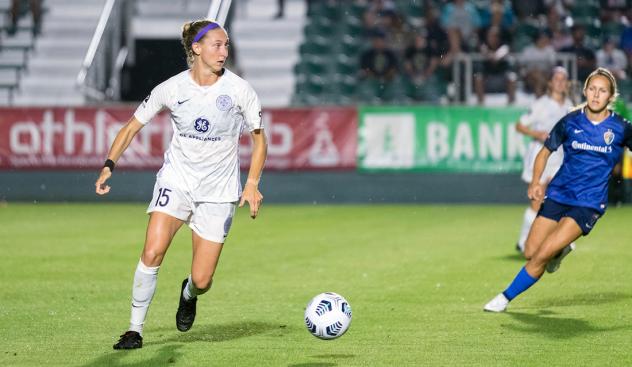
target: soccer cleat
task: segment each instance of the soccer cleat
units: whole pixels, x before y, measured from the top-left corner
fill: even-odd
[[[142,342],[143,338],[138,332],[134,331],[128,331],[121,335],[117,343],[113,345],[113,349],[117,350],[122,349],[133,349],[142,348]]]
[[[187,285],[188,279],[184,279],[182,283],[182,289],[181,287],[179,306],[176,315],[176,325],[178,330],[184,332],[188,331],[192,326],[194,322],[196,314],[196,309],[197,297],[194,298],[188,301],[184,299],[183,294],[184,289]]]
[[[568,255],[569,253],[575,249],[575,243],[570,243],[572,244],[568,245],[562,249],[559,253],[548,262],[546,266],[546,270],[548,273],[552,273],[556,272],[559,268],[564,257]]]
[[[509,300],[505,297],[503,293],[500,293],[494,298],[484,306],[484,311],[491,312],[501,312],[505,311],[509,303]]]
[[[522,254],[524,252],[522,248],[521,248],[519,243],[516,243],[515,247],[516,251]]]

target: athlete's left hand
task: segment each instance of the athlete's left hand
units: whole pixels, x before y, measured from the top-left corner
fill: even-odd
[[[250,209],[250,214],[251,218],[255,219],[257,215],[263,199],[263,195],[259,192],[258,187],[255,183],[247,182],[244,188],[240,202],[238,207],[243,207],[246,202],[248,202]]]
[[[540,202],[542,202],[544,198],[544,188],[542,184],[538,183],[531,183],[528,188],[528,195],[529,199],[534,200]]]

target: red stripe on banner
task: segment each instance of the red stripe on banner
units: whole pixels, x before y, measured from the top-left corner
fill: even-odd
[[[134,107],[109,107],[102,108],[0,108],[0,169],[96,169],[102,166],[110,146],[116,134],[134,112]],[[282,170],[313,169],[351,169],[356,167],[357,135],[357,112],[351,108],[320,108],[316,109],[283,109],[263,110],[264,128],[268,136],[269,147],[266,168]],[[172,130],[168,113],[161,113],[142,129],[117,164],[117,168],[152,170],[158,169],[163,164],[163,153],[170,143]],[[240,158],[243,168],[247,168],[250,160],[250,140],[246,132],[240,142]]]

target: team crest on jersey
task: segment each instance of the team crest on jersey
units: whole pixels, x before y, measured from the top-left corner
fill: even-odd
[[[607,145],[609,145],[614,141],[615,135],[610,128],[608,131],[604,133],[604,140]]]
[[[227,95],[219,95],[216,100],[216,104],[217,108],[221,111],[226,111],[230,109],[233,105],[233,103],[231,97]]]
[[[199,118],[195,120],[194,125],[195,130],[199,132],[204,133],[208,131],[209,129],[209,125],[210,125],[209,121],[203,118]]]

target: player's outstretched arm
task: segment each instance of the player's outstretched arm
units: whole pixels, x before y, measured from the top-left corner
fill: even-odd
[[[115,163],[117,162],[120,157],[127,148],[137,133],[144,125],[138,121],[134,116],[121,129],[118,133],[113,142],[107,157],[107,159]],[[99,176],[95,184],[95,190],[98,195],[106,195],[110,190],[110,186],[105,183],[112,175],[112,168],[104,166],[101,171]]]
[[[548,133],[547,132],[539,131],[532,130],[532,129],[518,121],[515,126],[516,130],[517,131],[524,135],[528,136],[538,141],[543,142],[545,141],[548,135]]]
[[[250,215],[252,219],[256,218],[258,211],[263,199],[263,195],[259,192],[258,187],[259,182],[267,154],[267,141],[263,129],[255,129],[251,134],[253,145],[250,167],[248,176],[239,205],[241,208],[247,201],[250,208]]]
[[[528,195],[529,199],[534,200],[541,202],[544,198],[544,188],[540,181],[548,160],[549,156],[551,155],[551,151],[547,148],[543,147],[537,155],[534,164],[533,174],[531,183],[529,185],[528,191]]]

